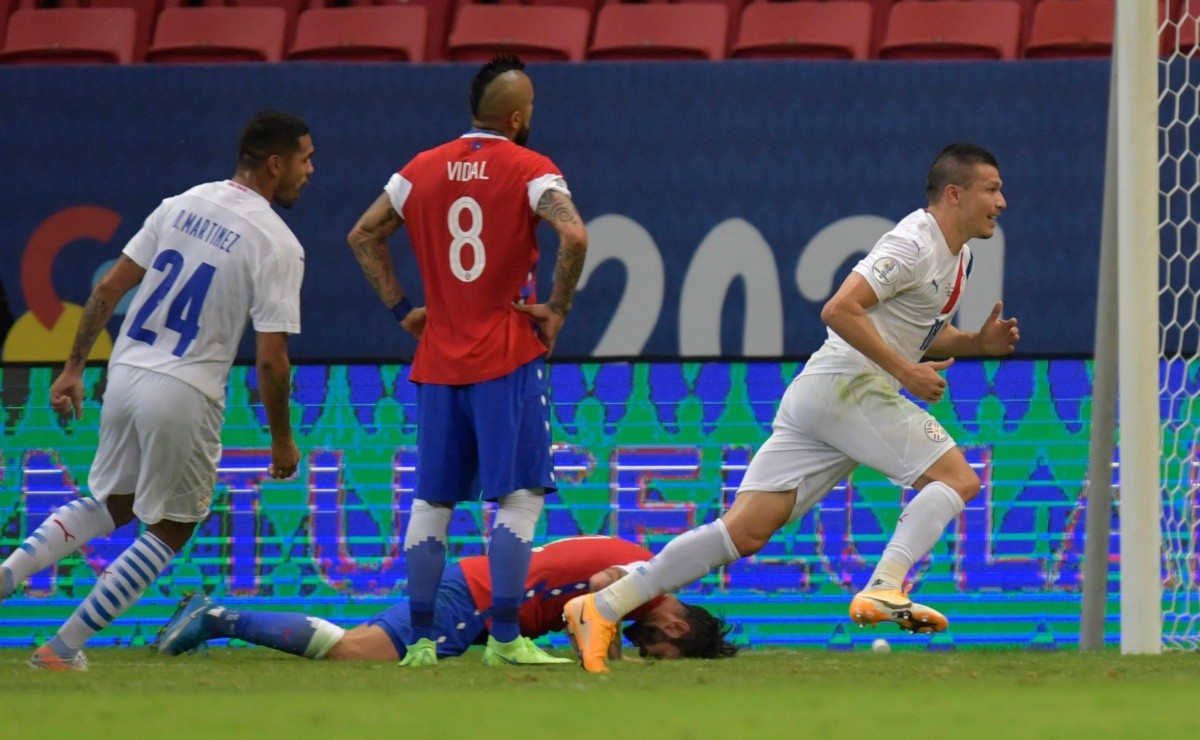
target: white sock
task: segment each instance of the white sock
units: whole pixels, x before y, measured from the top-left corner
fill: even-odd
[[[115,528],[115,524],[105,504],[92,498],[80,498],[69,502],[51,513],[0,566],[0,599],[8,597],[22,583],[32,575],[52,565],[78,549],[92,539],[111,533]]]
[[[733,543],[722,520],[718,520],[684,533],[671,540],[658,555],[612,584],[596,593],[596,606],[601,616],[611,621],[618,621],[627,614],[661,594],[671,592],[700,578],[716,567],[732,562],[741,557]]]
[[[61,628],[51,642],[59,653],[78,651],[92,635],[107,626],[133,603],[137,601],[145,590],[167,568],[175,553],[153,533],[146,532],[124,551],[101,575],[90,594]]]
[[[958,493],[944,483],[935,481],[926,485],[907,505],[899,518],[895,532],[882,554],[881,559],[869,582],[868,589],[900,589],[907,574],[919,559],[929,553],[943,533],[946,526],[964,510],[965,503]]]

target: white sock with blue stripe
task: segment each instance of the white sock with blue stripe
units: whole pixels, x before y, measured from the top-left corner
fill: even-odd
[[[35,530],[24,541],[0,566],[0,599],[7,598],[30,576],[52,565],[78,549],[92,539],[109,534],[115,529],[115,524],[105,504],[92,498],[80,498],[69,502],[56,510]]]
[[[153,533],[146,532],[119,556],[101,575],[90,594],[61,628],[49,644],[59,655],[69,656],[78,651],[89,638],[107,626],[142,596],[146,588],[165,570],[175,553]]]

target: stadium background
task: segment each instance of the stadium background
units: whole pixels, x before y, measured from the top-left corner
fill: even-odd
[[[955,627],[944,639],[908,638],[913,646],[1062,644],[1076,639],[1090,379],[1108,64],[1074,61],[1006,63],[601,63],[531,66],[538,96],[531,144],[560,163],[593,236],[588,271],[551,372],[557,463],[564,482],[538,532],[543,539],[593,532],[620,534],[658,548],[671,535],[715,516],[731,495],[752,448],[765,438],[777,396],[822,336],[819,306],[876,236],[923,201],[923,174],[934,153],[949,140],[974,140],[996,152],[1010,203],[998,239],[981,244],[965,324],[977,323],[1000,295],[1022,324],[1021,360],[958,363],[949,371],[950,395],[933,410],[980,470],[986,488],[915,574],[917,592],[949,613]],[[300,202],[284,216],[308,249],[303,334],[291,343],[296,369],[294,414],[306,460],[296,482],[262,482],[268,444],[252,367],[239,366],[231,376],[220,489],[212,515],[183,556],[132,610],[99,638],[124,644],[145,641],[183,591],[201,586],[234,604],[306,609],[351,623],[403,594],[405,576],[397,542],[412,487],[412,388],[402,364],[413,348],[370,294],[343,237],[392,172],[414,153],[466,128],[465,89],[474,65],[293,65],[235,67],[7,68],[0,71],[0,150],[9,172],[0,182],[0,275],[15,322],[4,344],[0,555],[7,553],[59,502],[84,490],[103,385],[103,370],[89,370],[88,417],[64,428],[48,411],[49,362],[65,354],[91,284],[158,201],[195,183],[230,175],[238,127],[257,108],[278,107],[302,114],[314,129],[316,174]],[[783,531],[759,557],[724,568],[687,591],[686,598],[713,606],[737,624],[737,639],[750,645],[845,645],[862,637],[844,630],[846,600],[870,571],[906,494],[876,475],[861,471],[811,514]],[[32,579],[24,597],[5,601],[0,644],[23,645],[46,638],[129,538],[112,538]],[[454,523],[456,554],[478,553],[487,507],[460,512]],[[416,287],[412,261],[399,257],[408,285]],[[549,286],[549,259],[539,278]]]

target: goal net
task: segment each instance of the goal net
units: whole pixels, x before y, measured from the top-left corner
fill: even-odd
[[[1159,344],[1160,367],[1161,481],[1163,492],[1163,647],[1190,650],[1200,647],[1200,568],[1196,543],[1200,532],[1200,507],[1197,500],[1200,478],[1200,364],[1197,353],[1200,342],[1200,51],[1196,50],[1200,20],[1200,0],[1167,0],[1160,18],[1159,96],[1159,197],[1158,230],[1161,241],[1159,272],[1160,339]]]

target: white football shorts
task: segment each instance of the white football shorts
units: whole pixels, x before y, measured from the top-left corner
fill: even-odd
[[[794,379],[783,395],[773,425],[772,434],[752,458],[738,491],[786,492],[797,488],[796,502],[789,522],[801,517],[860,464],[875,469],[900,485],[909,486],[956,443],[931,415],[906,398],[876,373],[865,372],[857,374],[802,374]]]
[[[217,466],[222,452],[220,431],[223,417],[223,407],[186,382],[161,373],[121,364],[110,367],[102,406],[98,449],[89,474],[89,487],[94,498],[103,501],[110,495],[135,494],[133,510],[138,519],[150,525],[164,519],[179,522],[195,522],[207,516],[215,487]]]

